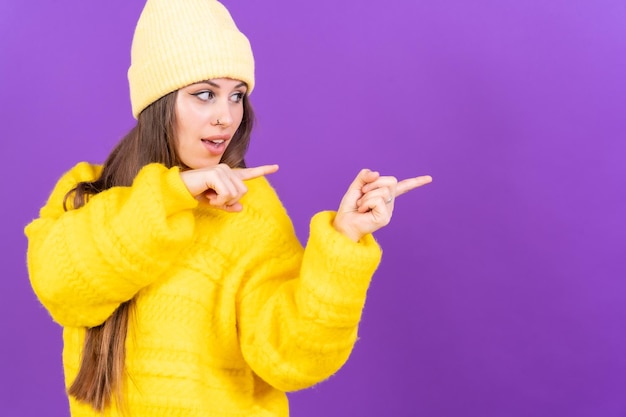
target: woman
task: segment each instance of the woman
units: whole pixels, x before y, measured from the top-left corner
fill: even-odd
[[[129,79],[132,109],[138,123],[110,154],[102,167],[80,162],[60,179],[37,219],[27,226],[29,272],[34,291],[55,320],[63,326],[63,362],[72,416],[288,416],[287,392],[304,388],[328,378],[344,364],[354,344],[368,285],[382,254],[371,233],[390,222],[395,197],[432,180],[427,176],[401,181],[363,169],[347,190],[337,212],[318,212],[311,220],[310,238],[303,250],[283,206],[265,177],[279,169],[274,165],[245,168],[244,158],[254,120],[248,97],[254,87],[253,57],[248,40],[237,28],[227,10],[215,0],[148,0],[140,17],[133,41]]]

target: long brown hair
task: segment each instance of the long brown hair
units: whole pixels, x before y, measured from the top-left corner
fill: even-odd
[[[176,152],[175,137],[176,118],[175,107],[177,92],[172,92],[153,103],[140,113],[136,125],[116,146],[105,161],[100,177],[93,182],[81,182],[65,195],[64,208],[68,209],[67,201],[72,197],[72,208],[76,209],[86,204],[89,197],[115,186],[130,186],[141,168],[150,163],[160,163],[169,168],[176,166],[184,167]],[[97,411],[101,412],[107,407],[114,394],[117,404],[122,405],[122,386],[125,358],[125,344],[129,318],[133,299],[121,304],[105,322],[98,326],[86,329],[84,344],[79,372],[68,390],[68,394],[80,401],[89,404]],[[245,168],[244,156],[247,150],[254,121],[254,114],[248,98],[244,95],[243,102],[244,111],[242,121],[224,154],[221,161],[233,168]]]

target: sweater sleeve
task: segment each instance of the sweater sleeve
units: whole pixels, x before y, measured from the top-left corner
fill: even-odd
[[[296,238],[287,215],[277,224],[283,224],[266,231],[267,241],[254,245],[261,251],[250,264],[239,304],[239,325],[241,347],[244,357],[255,373],[272,386],[284,391],[294,391],[314,385],[335,373],[347,360],[357,339],[357,332],[370,280],[381,259],[381,250],[371,234],[356,243],[335,230],[332,224],[335,212],[320,212],[311,219],[309,240],[303,252]]]
[[[93,196],[80,208],[63,210],[64,195],[78,183],[96,179],[99,169],[81,162],[61,178],[39,216],[25,228],[28,244],[27,261],[31,284],[39,299],[57,322],[64,326],[91,327],[103,323],[121,303],[130,299],[141,289],[160,278],[176,258],[181,249],[191,241],[194,227],[193,209],[198,203],[185,188],[177,168],[168,169],[161,164],[150,164],[141,169],[131,187],[114,187]]]

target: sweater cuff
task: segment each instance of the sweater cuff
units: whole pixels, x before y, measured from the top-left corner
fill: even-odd
[[[310,226],[310,235],[303,259],[303,271],[315,271],[305,282],[308,292],[316,299],[323,304],[335,306],[335,314],[345,315],[348,320],[358,319],[371,279],[381,260],[382,252],[380,247],[371,234],[364,236],[359,242],[355,242],[335,229],[332,224],[336,213],[329,211],[316,214],[312,219]]]
[[[167,168],[160,164],[155,164],[146,165],[141,171],[145,171],[145,175],[150,177],[150,171],[159,171],[163,196],[163,201],[165,212],[168,215],[182,211],[196,208],[199,203],[191,194],[182,180],[179,167]]]

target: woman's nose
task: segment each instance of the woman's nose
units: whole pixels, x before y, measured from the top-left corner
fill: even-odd
[[[233,121],[231,112],[228,103],[224,104],[219,104],[212,124],[216,126],[220,125],[221,126],[229,126]]]

